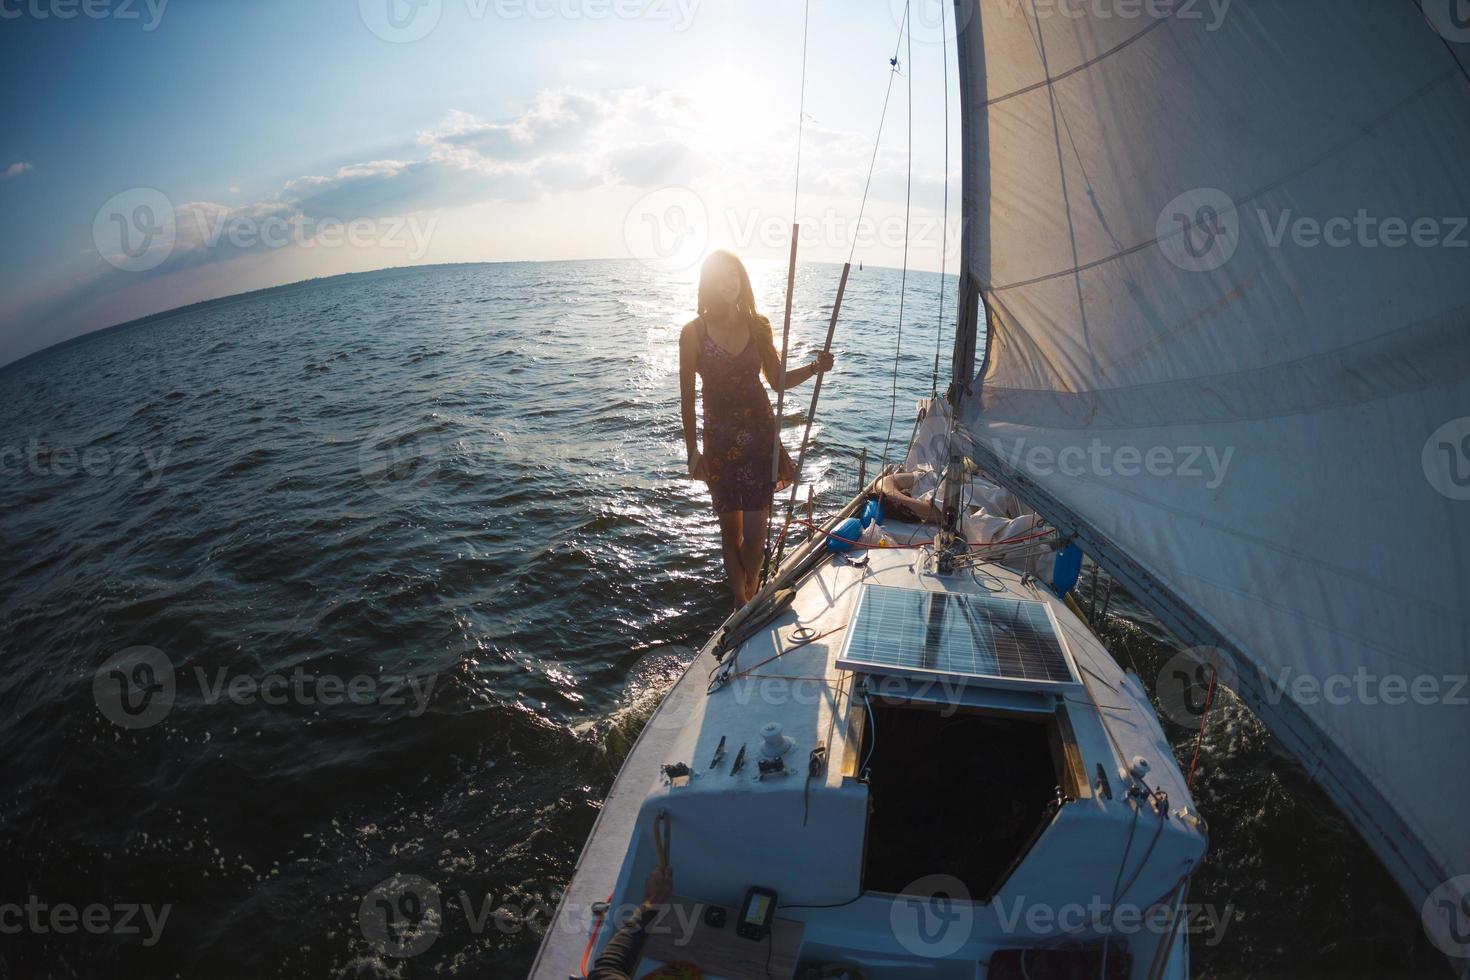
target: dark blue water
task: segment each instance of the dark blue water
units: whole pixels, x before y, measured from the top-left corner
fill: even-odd
[[[0,902],[22,907],[23,928],[0,934],[0,976],[322,977],[522,974],[631,737],[652,703],[725,610],[715,523],[702,488],[684,480],[677,389],[677,328],[692,315],[693,283],[624,262],[443,266],[320,281],[182,313],[69,344],[1,371],[0,676]],[[1235,909],[1223,935],[1195,937],[1196,973],[1205,976],[1418,976],[1439,968],[1418,933],[1416,917],[1317,792],[1249,716],[1227,702],[1211,719],[1198,801],[1212,825],[1213,851],[1190,899]],[[899,273],[872,269],[852,277],[809,462],[820,512],[851,495],[860,448],[879,456],[888,426]],[[393,874],[422,875],[444,896],[431,946],[408,959],[383,954],[358,915],[366,895]],[[930,392],[939,277],[910,274],[894,453],[908,440],[914,398]],[[1112,645],[1149,683],[1171,648],[1124,596],[1113,601]],[[799,270],[794,345],[802,361],[824,332],[837,269],[813,265]],[[763,307],[777,313],[784,286],[779,269],[755,269]],[[793,444],[811,391],[804,386],[784,414]],[[94,916],[92,929],[54,914],[70,906]],[[1176,728],[1180,752],[1192,749],[1192,733]]]

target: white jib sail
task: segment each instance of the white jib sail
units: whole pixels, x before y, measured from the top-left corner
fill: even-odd
[[[961,420],[977,460],[996,468],[1049,518],[1072,530],[1189,642],[1224,647],[1230,682],[1354,821],[1423,913],[1432,937],[1450,956],[1470,956],[1470,592],[1470,22],[1450,0],[1246,0],[957,0],[965,126],[965,258],[986,303],[991,343]]]

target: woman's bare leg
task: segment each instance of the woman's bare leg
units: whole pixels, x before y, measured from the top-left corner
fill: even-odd
[[[743,511],[743,542],[740,550],[740,554],[745,573],[744,584],[747,602],[759,589],[759,580],[766,538],[768,511]]]
[[[717,514],[721,531],[724,562],[727,575],[727,583],[731,592],[736,610],[746,603],[745,583],[746,577],[741,555],[742,549],[742,512],[738,511]]]

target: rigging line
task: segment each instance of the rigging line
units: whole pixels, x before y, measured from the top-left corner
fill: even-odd
[[[790,328],[799,231],[798,227],[800,168],[805,116],[804,103],[808,56],[809,14],[810,0],[804,4],[803,32],[795,173],[793,192],[793,215],[791,225],[791,248],[789,260],[782,342],[779,360],[782,382],[778,391],[774,419],[775,430],[771,454],[771,478],[773,483],[778,481],[782,444],[780,431],[784,415],[785,375],[789,353]],[[763,549],[759,578],[762,585],[772,571],[770,538],[772,521],[768,521],[764,536]],[[775,514],[774,499],[768,509],[768,514]],[[793,483],[793,498],[795,493],[795,477]]]
[[[1379,135],[1376,129],[1401,109],[1453,77],[1452,73],[1447,72],[1433,78],[1374,118],[1356,125],[1352,133],[1300,167],[1250,191],[1244,196],[1231,195],[1235,204],[1228,214],[1244,213],[1244,206],[1298,177],[1305,175],[1366,137]],[[1163,236],[1157,236],[1112,254],[1073,267],[1035,276],[1028,279],[998,284],[992,281],[987,285],[985,294],[993,301],[997,292],[1025,287],[1087,271],[1153,247],[1166,238],[1178,237],[1182,232],[1175,231]]]
[[[1166,23],[1175,15],[1171,10],[1137,33],[1127,38],[1112,48],[1055,76],[1048,76],[1037,82],[998,96],[992,97],[981,104],[980,109],[988,108],[1002,102],[1037,90],[1086,70],[1126,48]]]
[[[949,195],[949,100],[947,40],[945,36],[945,4],[940,2],[941,23],[940,27],[942,52],[944,113],[944,198],[941,236],[941,270],[939,290],[939,310],[936,329],[935,357],[931,385],[931,397],[937,395],[937,383],[943,338],[945,282],[947,253],[947,222]]]
[[[1445,49],[1467,80],[1470,81],[1470,68],[1465,63],[1460,61],[1450,40],[1436,27],[1423,7],[1423,0],[1410,0],[1426,23],[1440,38]]]
[[[870,166],[861,200],[848,260],[849,265],[855,254],[859,235],[858,235],[876,164],[876,158],[880,145],[894,78],[898,71],[898,56],[908,27],[910,0],[906,1],[893,57],[890,60],[890,72],[877,132],[870,161]]]
[[[798,209],[801,160],[805,113],[804,106],[805,88],[807,69],[810,0],[806,0],[804,8],[801,78],[799,92],[799,110],[796,152],[792,225],[796,224]]]
[[[912,32],[906,15],[905,23],[907,39],[906,62],[908,66],[907,77],[907,163],[905,217],[905,238],[903,252],[901,281],[890,404],[890,418],[880,465],[886,465],[896,414],[896,405],[902,334],[910,237],[913,131],[913,99]]]
[[[899,70],[899,54],[909,24],[910,0],[906,1],[894,52],[890,62],[890,70],[878,127],[847,261],[843,273],[844,284],[858,243],[861,224],[870,190],[888,107],[890,102],[894,76]],[[792,496],[787,505],[786,527],[790,527],[797,483],[800,479],[801,462],[804,458],[816,410],[821,382],[819,375],[816,380],[796,472],[792,487]],[[778,393],[776,415],[778,436],[772,452],[772,475],[774,483],[779,457],[779,430],[785,389],[784,385]],[[768,524],[767,538],[762,565],[762,581],[769,573],[773,554],[769,542],[769,532],[775,528],[773,521]],[[843,287],[839,284],[838,299],[834,306],[824,351],[828,349],[835,328]],[[791,282],[794,275],[795,233],[793,229],[793,254],[788,275],[788,313],[791,300]],[[789,335],[789,318],[788,329],[783,332],[783,349],[781,353],[781,366],[784,373],[787,358],[786,339]],[[775,555],[779,565],[779,543]]]

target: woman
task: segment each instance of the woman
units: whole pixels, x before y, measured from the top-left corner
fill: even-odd
[[[772,480],[772,453],[777,441],[777,429],[770,402],[760,381],[761,372],[775,390],[788,390],[833,367],[832,355],[821,351],[814,363],[786,371],[775,348],[770,321],[756,311],[751,283],[743,264],[730,252],[716,251],[708,257],[701,270],[698,292],[698,317],[683,327],[680,339],[680,373],[682,418],[690,477],[707,482],[720,524],[728,583],[737,610],[756,593],[765,543],[768,512],[774,492],[789,486],[796,469],[783,447],[780,453],[780,480]],[[695,374],[703,380],[704,452],[696,444],[695,407]]]

